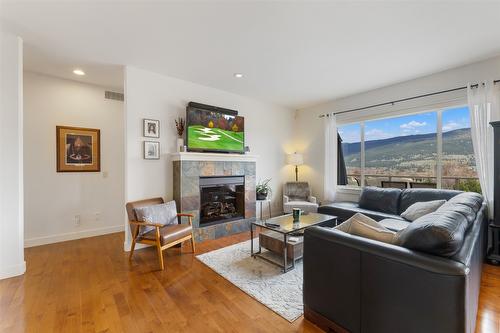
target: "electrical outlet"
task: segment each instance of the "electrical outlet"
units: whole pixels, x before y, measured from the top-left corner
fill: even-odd
[[[74,218],[75,226],[80,226],[81,224],[81,216],[79,215],[75,215]]]
[[[100,212],[96,212],[94,215],[94,217],[95,221],[99,221],[100,219]]]

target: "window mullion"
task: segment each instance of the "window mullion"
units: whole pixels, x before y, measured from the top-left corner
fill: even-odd
[[[364,121],[360,123],[361,136],[360,145],[361,165],[361,187],[365,187],[365,123]]]
[[[442,187],[442,140],[442,110],[438,110],[437,113],[437,152],[436,171],[436,175],[437,189],[441,189]]]

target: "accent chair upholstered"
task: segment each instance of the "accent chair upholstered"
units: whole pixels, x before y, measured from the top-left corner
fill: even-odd
[[[163,271],[164,265],[162,251],[166,249],[186,241],[190,240],[193,254],[195,251],[195,244],[192,232],[192,221],[193,215],[177,213],[175,201],[165,202],[161,197],[126,203],[126,209],[131,229],[132,237],[132,244],[129,259],[132,258],[136,243],[152,245],[157,247],[160,266]],[[178,219],[182,217],[187,217],[189,223],[179,223]]]
[[[288,182],[284,184],[283,191],[283,205],[285,213],[291,213],[293,208],[299,208],[306,212],[317,212],[318,206],[317,202],[316,197],[311,195],[311,189],[308,182]]]

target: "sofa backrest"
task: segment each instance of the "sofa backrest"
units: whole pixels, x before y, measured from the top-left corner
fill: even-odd
[[[377,211],[395,215],[399,214],[399,205],[400,197],[402,190],[400,189],[390,188],[364,187],[361,194],[359,201],[359,207],[365,209]]]
[[[457,195],[464,192],[452,190],[426,189],[403,189],[400,198],[398,216],[402,213],[410,206],[417,202],[421,202],[439,200],[448,200]]]
[[[462,192],[454,196],[434,212],[423,216],[410,223],[406,228],[398,232],[399,245],[412,249],[440,256],[449,257],[458,253],[462,246],[467,232],[469,228],[477,218],[478,213],[481,209],[483,204],[483,197],[477,193],[467,192]]]

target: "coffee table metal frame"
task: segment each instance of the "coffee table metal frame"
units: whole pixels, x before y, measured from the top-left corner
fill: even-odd
[[[277,228],[265,225],[265,221],[261,220],[256,221],[252,222],[250,227],[251,235],[251,255],[254,259],[258,257],[268,262],[278,266],[282,268],[284,274],[285,273],[295,268],[295,261],[296,260],[292,259],[292,263],[290,267],[288,267],[288,256],[287,241],[289,236],[296,233],[304,230],[309,227],[323,224],[334,219],[334,223],[336,223],[337,216],[328,216],[329,219],[308,225],[288,231],[286,231],[280,228]],[[273,231],[279,233],[283,235],[283,264],[280,264],[272,260],[261,255],[262,251],[260,240],[258,240],[258,251],[254,253],[254,246],[253,242],[254,234],[254,226]],[[278,220],[274,217],[273,219],[266,220],[273,223],[273,220]],[[291,214],[285,214],[289,216],[292,218]],[[279,216],[282,218],[283,216]]]

